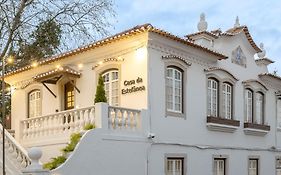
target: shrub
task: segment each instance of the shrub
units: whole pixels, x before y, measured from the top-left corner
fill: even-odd
[[[83,128],[85,130],[90,130],[95,128],[95,125],[90,123],[86,124]]]
[[[104,85],[104,81],[101,75],[100,74],[97,87],[94,101],[95,103],[102,102],[107,102],[107,99],[105,95]]]
[[[81,135],[80,133],[74,133],[71,135],[70,142],[65,148],[64,148],[61,150],[65,153],[72,152],[75,148],[79,141],[80,141]]]
[[[43,165],[44,168],[47,169],[51,170],[56,168],[60,165],[65,162],[66,158],[65,156],[59,156],[55,158],[51,158],[53,159],[49,162]]]

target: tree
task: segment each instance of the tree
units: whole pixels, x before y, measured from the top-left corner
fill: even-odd
[[[111,25],[110,23],[111,19],[115,14],[112,0],[0,0],[0,59],[2,60],[12,55],[15,59],[15,62],[13,66],[7,66],[6,71],[12,70],[30,63],[35,60],[42,60],[54,54],[68,50],[93,41],[108,34],[108,29]],[[6,107],[10,107],[10,96],[6,91],[5,95],[6,99],[5,100]],[[9,113],[8,108],[6,113]],[[2,66],[0,66],[1,71]]]
[[[102,76],[100,74],[97,87],[96,91],[95,98],[94,102],[96,103],[101,102],[107,102],[107,99],[105,95],[104,85],[104,81]]]
[[[108,27],[110,27],[110,18],[114,17],[114,13],[112,0],[29,0],[0,0],[0,57],[1,59],[11,54],[19,54],[18,59],[27,59],[22,52],[34,49],[34,47],[40,47],[42,50],[32,59],[41,59],[46,56],[49,56],[59,51],[64,51],[87,43],[107,34],[108,34]],[[58,36],[56,35],[52,38],[51,28],[56,28]],[[47,37],[50,37],[48,42],[43,40]],[[44,41],[42,46],[42,40]],[[49,41],[52,41],[51,45]]]

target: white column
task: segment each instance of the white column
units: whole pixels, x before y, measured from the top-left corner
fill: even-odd
[[[96,103],[95,106],[95,122],[96,128],[101,128],[107,130],[108,128],[108,116],[109,118],[108,111],[108,104],[106,103]]]

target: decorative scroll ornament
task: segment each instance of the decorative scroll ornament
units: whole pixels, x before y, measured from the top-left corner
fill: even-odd
[[[260,48],[262,51],[258,53],[257,54],[259,58],[260,59],[264,58],[266,54],[266,50],[264,48],[264,44],[262,43],[260,43]]]

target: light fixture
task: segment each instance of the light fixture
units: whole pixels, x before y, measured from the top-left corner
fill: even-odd
[[[101,61],[97,63],[100,65],[103,64],[103,61]]]
[[[59,64],[57,64],[56,67],[58,69],[62,66]]]
[[[33,67],[37,67],[38,66],[38,62],[37,61],[33,61],[31,65]]]
[[[142,47],[137,49],[136,50],[135,55],[136,59],[140,61],[141,60],[145,58],[146,53],[146,49]]]
[[[83,64],[81,63],[79,64],[78,65],[78,69],[81,70],[82,70],[83,66]]]
[[[10,55],[7,59],[7,63],[10,64],[12,64],[14,61],[14,56]]]

